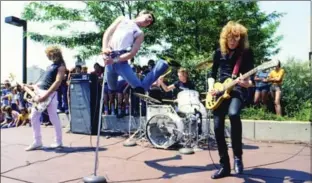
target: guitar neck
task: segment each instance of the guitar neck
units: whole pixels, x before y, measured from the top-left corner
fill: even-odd
[[[241,76],[242,79],[245,79],[254,74],[259,70],[256,68],[255,68],[251,70]],[[238,79],[236,79],[230,83],[226,85],[225,84],[224,91],[235,86],[238,82]]]
[[[23,88],[30,96],[31,94],[31,98],[32,97],[36,96],[35,92],[31,90],[31,89],[26,86],[23,87]]]

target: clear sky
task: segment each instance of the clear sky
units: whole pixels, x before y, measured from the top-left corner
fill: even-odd
[[[281,52],[276,56],[282,60],[284,60],[290,57],[294,57],[301,60],[308,60],[308,53],[310,49],[311,16],[311,1],[263,1],[259,2],[261,10],[269,13],[274,11],[288,13],[281,19],[281,23],[276,34],[284,36],[284,39],[280,42]],[[20,17],[23,8],[27,2],[25,1],[1,1],[1,81],[2,81],[8,78],[9,73],[14,73],[16,76],[18,81],[22,81],[22,28],[4,23],[5,16],[15,16]],[[50,64],[44,53],[45,45],[28,40],[27,47],[28,45],[27,55],[28,67],[36,65],[44,69]],[[51,24],[31,23],[28,23],[28,30],[33,31],[39,31],[45,34],[52,34]],[[77,53],[73,50],[63,48],[63,54],[68,66],[70,67],[74,66],[75,61],[74,56]],[[71,30],[92,31],[99,31],[94,24],[80,23],[82,24],[75,24]],[[63,1],[62,4],[67,7],[79,8],[83,8],[83,4],[79,2]],[[91,70],[93,65],[98,59],[94,58],[87,61],[87,65]],[[53,31],[53,34],[69,34],[69,31],[63,32],[57,32]],[[146,62],[147,58],[141,61]]]

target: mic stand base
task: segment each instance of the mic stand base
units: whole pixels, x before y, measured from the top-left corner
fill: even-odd
[[[106,179],[104,178],[106,177],[101,176],[97,176],[91,175],[93,176],[84,177],[83,179],[84,183],[107,183]]]

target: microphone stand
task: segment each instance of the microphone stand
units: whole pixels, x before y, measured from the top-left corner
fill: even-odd
[[[84,183],[107,183],[107,182],[106,178],[102,176],[98,176],[97,174],[98,162],[98,154],[99,148],[100,134],[102,118],[102,114],[103,106],[104,94],[105,78],[105,72],[104,70],[103,78],[101,94],[100,108],[99,111],[98,124],[97,141],[96,149],[95,154],[95,158],[94,173],[93,175],[86,177],[83,178]],[[103,118],[104,120],[106,119],[104,118]]]

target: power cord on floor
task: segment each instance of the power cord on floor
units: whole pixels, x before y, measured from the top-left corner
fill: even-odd
[[[302,152],[305,148],[309,146],[309,144],[305,143],[303,143],[304,145],[298,152],[285,159],[282,160],[269,163],[263,164],[258,165],[249,167],[245,167],[245,170],[248,169],[254,168],[261,167],[265,166],[270,165],[281,163],[282,163],[289,160],[293,158]],[[209,136],[207,142],[208,145],[208,149],[210,158],[213,164],[216,169],[220,169],[218,167],[215,163],[213,159],[211,154],[210,149]],[[253,174],[242,173],[242,175],[248,175],[259,176],[271,178],[276,178],[278,177],[269,176],[265,176],[261,175]],[[252,141],[251,139],[250,141]]]

